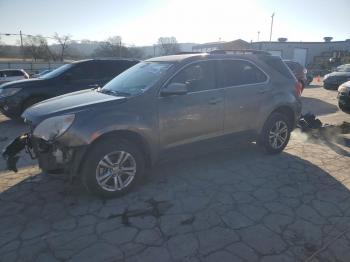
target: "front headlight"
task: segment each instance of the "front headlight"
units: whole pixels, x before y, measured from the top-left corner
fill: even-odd
[[[8,97],[13,95],[20,91],[23,88],[1,88],[0,91],[0,97]]]
[[[329,74],[328,74],[324,75],[324,76],[323,80],[327,79],[329,76]]]
[[[75,118],[75,117],[74,113],[70,115],[65,115],[53,117],[47,119],[41,122],[34,130],[33,134],[34,136],[42,139],[48,141],[52,141],[65,133],[68,129],[73,123]]]

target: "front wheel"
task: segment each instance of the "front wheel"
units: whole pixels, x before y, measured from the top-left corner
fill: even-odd
[[[290,138],[291,128],[291,123],[285,115],[278,113],[273,113],[266,122],[260,135],[259,142],[265,149],[268,153],[273,154],[281,153],[288,143]]]
[[[89,192],[93,194],[104,198],[108,198],[120,196],[130,191],[144,173],[145,163],[143,155],[139,149],[133,144],[125,140],[107,139],[100,142],[92,148],[84,162],[82,170],[82,180],[84,185]]]

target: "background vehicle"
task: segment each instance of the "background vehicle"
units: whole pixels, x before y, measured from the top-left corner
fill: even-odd
[[[343,64],[345,65],[338,66],[336,69],[336,71],[325,75],[323,81],[323,85],[325,89],[332,89],[336,90],[340,85],[350,80],[350,64]]]
[[[18,118],[25,109],[38,102],[60,95],[85,89],[97,88],[98,86],[102,86],[116,76],[128,68],[139,62],[136,60],[124,60],[93,59],[89,60],[84,60],[64,65],[38,78],[21,81],[17,81],[0,85],[0,111],[5,115],[11,118]]]
[[[297,79],[302,85],[302,90],[308,85],[312,82],[312,78],[310,82],[310,76],[307,76],[307,69],[300,64],[300,63],[290,60],[283,60],[291,70],[294,74]]]
[[[37,73],[32,76],[33,78],[37,78],[42,76],[52,71],[51,69],[47,69],[42,71],[38,73]]]
[[[192,54],[168,56],[150,59],[140,63],[124,72],[100,89],[80,91],[51,99],[37,104],[25,111],[23,116],[34,132],[30,135],[41,168],[47,171],[61,169],[73,175],[81,174],[84,185],[90,192],[105,197],[117,196],[128,191],[144,173],[145,168],[155,162],[161,154],[178,146],[214,138],[230,139],[227,135],[244,135],[254,139],[270,153],[279,153],[285,148],[301,111],[299,84],[280,58],[259,52],[248,54],[233,55],[221,54]]]
[[[338,102],[339,108],[343,111],[347,113],[350,113],[350,81],[348,81],[339,86],[338,90],[338,94],[337,99],[338,97]]]
[[[29,75],[22,69],[6,69],[4,70],[0,70],[0,84],[4,83],[18,80],[27,79],[29,78]]]

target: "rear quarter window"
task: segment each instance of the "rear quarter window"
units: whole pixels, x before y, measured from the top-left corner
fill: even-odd
[[[262,56],[261,59],[265,64],[285,77],[289,79],[293,79],[294,77],[292,73],[290,71],[287,66],[279,57],[273,56],[269,56],[265,55],[267,56]]]

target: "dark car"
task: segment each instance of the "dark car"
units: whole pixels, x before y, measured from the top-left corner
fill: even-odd
[[[34,104],[43,100],[64,94],[80,90],[95,88],[103,85],[122,72],[139,62],[135,60],[120,60],[92,59],[90,60],[85,60],[63,65],[55,70],[48,73],[38,78],[18,81],[2,84],[0,87],[0,111],[9,118],[19,118],[24,110]]]
[[[206,140],[210,138],[233,139],[239,134],[255,140],[270,154],[280,153],[288,143],[290,134],[301,114],[300,85],[294,76],[280,58],[263,52],[241,54],[222,54],[212,53],[177,55],[154,58],[139,63],[116,77],[102,88],[77,92],[61,96],[39,103],[28,109],[22,115],[31,132],[18,138],[8,147],[3,154],[11,165],[13,156],[18,150],[11,153],[11,149],[27,146],[38,159],[40,167],[47,172],[61,170],[70,175],[80,177],[88,191],[103,197],[118,196],[128,191],[144,174],[145,169],[148,168],[167,152],[182,145]]]
[[[295,61],[289,60],[283,60],[291,70],[297,79],[302,85],[302,90],[313,81],[312,80],[307,74],[307,69],[304,67],[299,63]]]
[[[347,113],[350,113],[350,81],[348,81],[339,86],[338,90],[338,94],[337,99],[338,97],[338,102],[339,108],[343,111]]]
[[[337,90],[340,85],[350,80],[350,64],[345,64],[336,68],[336,71],[325,75],[323,81],[323,85],[325,89],[330,89]]]

